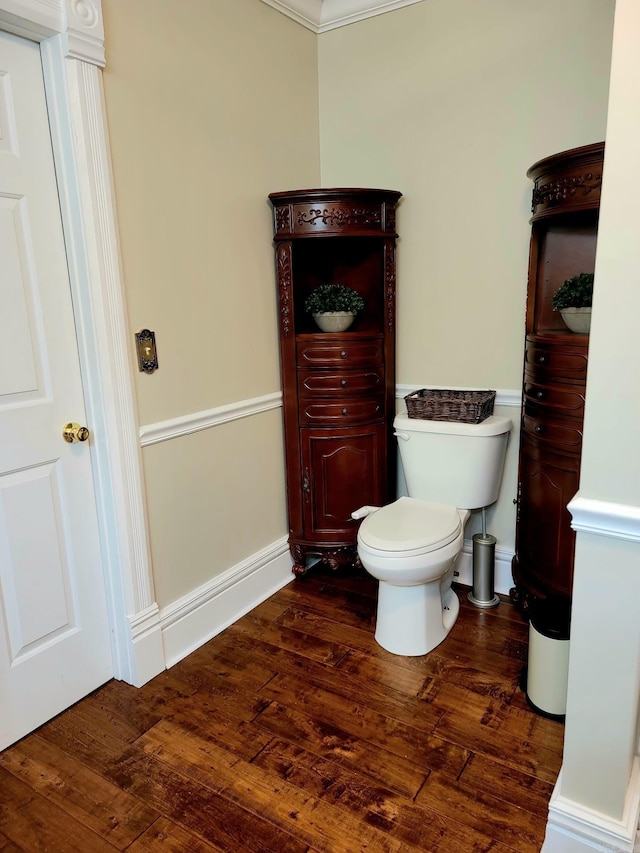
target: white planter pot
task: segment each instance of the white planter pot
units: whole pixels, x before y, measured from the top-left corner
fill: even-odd
[[[333,312],[313,313],[312,315],[314,320],[321,330],[327,332],[340,332],[349,328],[353,322],[356,315],[354,313],[341,311],[342,312]]]
[[[583,334],[588,334],[590,330],[591,315],[592,307],[580,308],[573,307],[560,310],[562,318],[568,328],[573,332]]]

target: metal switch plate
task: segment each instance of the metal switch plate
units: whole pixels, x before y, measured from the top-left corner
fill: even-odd
[[[158,362],[155,337],[155,333],[147,328],[135,333],[139,372],[153,373],[158,367]]]

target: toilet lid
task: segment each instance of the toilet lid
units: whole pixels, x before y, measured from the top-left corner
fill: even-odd
[[[457,508],[451,505],[429,502],[407,497],[401,498],[366,517],[359,530],[358,538],[365,545],[383,551],[420,551],[426,553],[442,548],[451,542],[459,535],[461,527],[461,519]]]

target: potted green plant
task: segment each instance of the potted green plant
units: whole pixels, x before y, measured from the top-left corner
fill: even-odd
[[[554,293],[551,304],[554,311],[559,311],[564,322],[571,331],[588,335],[590,328],[594,275],[593,273],[580,273],[566,280]]]
[[[364,310],[365,304],[363,298],[355,289],[339,284],[323,284],[314,289],[305,300],[305,310],[310,313],[321,330],[337,332],[346,330],[352,323],[358,313]]]

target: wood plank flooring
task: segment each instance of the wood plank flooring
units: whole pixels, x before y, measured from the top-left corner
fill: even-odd
[[[376,583],[363,573],[315,569],[282,590],[183,661],[139,690],[114,680],[0,755],[0,852],[15,851],[132,851],[227,851],[231,853],[465,853],[536,853],[543,842],[549,797],[561,763],[563,726],[531,713],[516,681],[526,655],[527,627],[508,600],[488,612],[471,607],[460,588],[461,614],[446,642],[424,658],[401,658],[385,652],[374,641]]]

